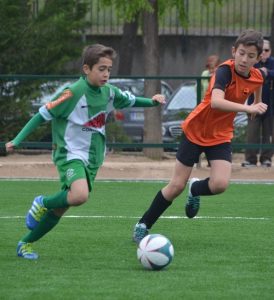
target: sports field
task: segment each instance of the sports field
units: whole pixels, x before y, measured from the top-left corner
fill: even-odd
[[[191,220],[184,218],[184,205],[186,192],[175,202],[153,228],[152,233],[160,233],[165,235],[172,241],[175,251],[174,261],[163,271],[148,271],[143,269],[136,257],[136,246],[131,239],[133,226],[150,203],[152,198],[165,183],[145,182],[96,182],[92,196],[87,204],[70,210],[55,229],[35,244],[35,249],[41,257],[35,262],[16,257],[15,248],[20,237],[27,232],[25,226],[24,217],[31,204],[33,197],[41,193],[51,194],[59,190],[59,183],[54,181],[14,181],[0,180],[1,201],[0,220],[0,236],[1,240],[0,253],[0,299],[158,299],[250,299],[274,299],[274,186],[261,184],[231,184],[226,193],[213,197],[203,197],[199,217]]]

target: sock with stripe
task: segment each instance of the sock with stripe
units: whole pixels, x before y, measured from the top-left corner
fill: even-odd
[[[48,211],[41,219],[41,220],[36,227],[21,239],[22,242],[30,243],[34,242],[38,240],[42,237],[47,233],[53,229],[58,223],[61,217],[55,215],[53,211]]]

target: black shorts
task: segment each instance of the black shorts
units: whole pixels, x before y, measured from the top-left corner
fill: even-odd
[[[193,143],[187,139],[187,138],[183,133],[182,138],[180,143],[179,148],[177,152],[176,157],[181,163],[187,166],[191,167],[199,161],[200,154],[204,152],[208,161],[213,160],[225,160],[232,163],[232,150],[231,143],[229,142],[211,146],[201,146]]]

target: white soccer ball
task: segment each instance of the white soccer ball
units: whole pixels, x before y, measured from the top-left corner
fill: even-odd
[[[159,270],[165,267],[170,264],[174,256],[174,250],[173,246],[169,240],[164,236],[160,234],[151,234],[144,237],[139,244],[137,251],[137,255],[138,259],[141,263],[146,269],[155,270]]]

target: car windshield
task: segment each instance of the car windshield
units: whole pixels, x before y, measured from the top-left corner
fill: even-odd
[[[170,101],[167,108],[169,110],[174,110],[187,109],[192,110],[197,104],[197,98],[196,85],[182,85],[173,96]]]
[[[144,94],[144,82],[137,82],[139,81],[132,82],[116,81],[110,80],[109,83],[114,85],[124,91],[129,91],[135,95],[136,96],[143,96]]]

